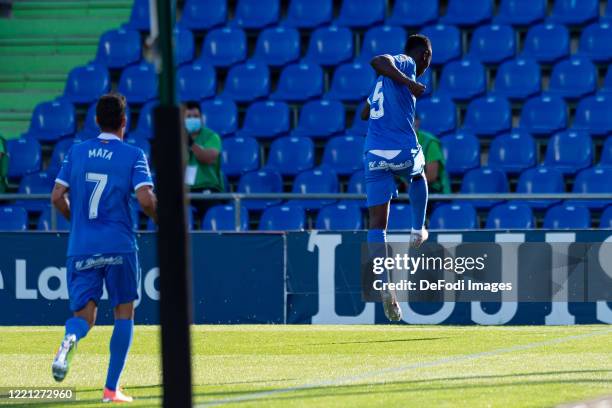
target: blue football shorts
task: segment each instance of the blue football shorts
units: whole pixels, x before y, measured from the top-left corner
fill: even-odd
[[[98,305],[103,293],[103,285],[105,285],[112,307],[139,299],[138,290],[140,286],[141,272],[136,251],[129,253],[101,254],[69,257],[67,261],[67,280],[71,311],[77,311],[83,308],[91,299]]]
[[[398,194],[395,178],[397,176],[410,180],[413,176],[422,174],[425,166],[425,161],[421,146],[408,150],[370,150],[365,153],[364,157],[365,179],[365,185],[367,197],[367,206],[370,207],[380,205],[388,202]]]

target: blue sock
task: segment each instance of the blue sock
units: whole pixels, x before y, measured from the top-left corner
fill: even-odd
[[[386,238],[386,230],[378,229],[370,229],[367,233],[368,249],[369,253],[369,257],[372,259],[378,257],[387,257]],[[384,282],[388,281],[387,277],[387,273],[382,273],[379,278]]]
[[[426,210],[428,198],[428,187],[424,176],[415,176],[411,183],[409,190],[409,195],[412,211],[412,229],[419,231],[423,228],[425,221]]]
[[[80,317],[72,317],[67,320],[65,324],[65,335],[72,334],[76,336],[77,341],[86,336],[89,330],[89,325],[86,320]]]
[[[128,352],[132,341],[134,323],[132,319],[116,319],[115,321],[113,333],[110,342],[110,359],[105,387],[113,391],[117,389],[118,382],[126,361]]]

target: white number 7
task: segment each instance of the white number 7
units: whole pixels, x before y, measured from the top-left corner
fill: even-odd
[[[370,109],[370,119],[378,119],[384,116],[384,109],[383,105],[384,101],[384,96],[382,90],[383,82],[379,81],[376,85],[373,95],[372,100],[372,105]]]
[[[94,219],[98,217],[98,209],[100,200],[104,189],[107,183],[108,177],[106,174],[94,173],[86,173],[86,181],[96,183],[92,192],[89,202],[89,219]]]

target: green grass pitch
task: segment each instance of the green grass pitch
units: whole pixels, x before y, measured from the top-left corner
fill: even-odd
[[[457,327],[441,326],[245,326],[193,326],[193,342],[194,402],[200,406],[215,405],[281,407],[396,407],[551,407],[563,402],[576,401],[612,393],[612,329],[608,326]],[[2,327],[0,331],[0,386],[24,386],[41,387],[56,386],[51,376],[50,365],[64,329],[60,327]],[[161,390],[158,326],[137,326],[129,359],[121,381],[127,393],[137,399],[129,406],[159,406]],[[80,344],[68,376],[62,385],[76,387],[78,400],[69,407],[93,407],[99,404],[106,372],[108,343],[112,327],[96,327]]]

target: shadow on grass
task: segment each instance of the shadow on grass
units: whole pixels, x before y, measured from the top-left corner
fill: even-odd
[[[383,343],[405,342],[426,341],[430,341],[444,339],[448,337],[431,337],[429,338],[411,338],[401,339],[379,340],[353,341],[338,342],[320,343],[308,343],[298,345],[300,346],[311,346],[334,345],[341,345],[360,344]]]

